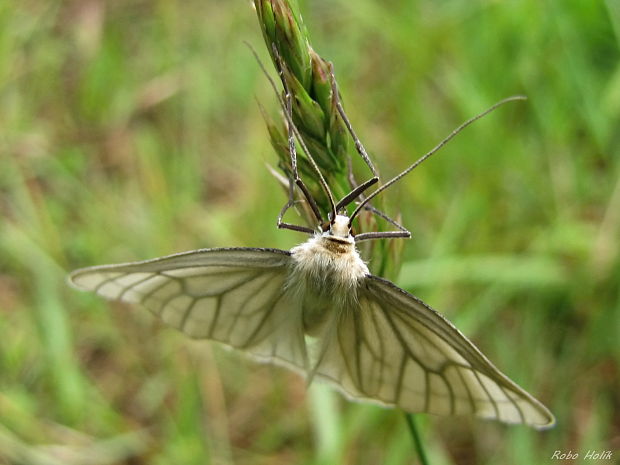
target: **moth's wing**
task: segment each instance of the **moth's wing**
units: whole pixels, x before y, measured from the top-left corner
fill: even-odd
[[[554,424],[554,417],[542,404],[500,372],[467,338],[446,319],[415,297],[385,280],[369,275],[360,288],[357,302],[341,309],[335,329],[331,336],[327,335],[323,355],[315,368],[315,375],[334,383],[350,397],[398,407],[410,412],[424,412],[441,415],[471,414],[508,423],[523,423],[538,428],[547,428]]]
[[[140,262],[92,267],[76,270],[69,275],[69,282],[76,288],[93,292],[108,299],[141,304],[167,324],[178,329],[192,338],[213,340],[244,351],[263,360],[301,368],[307,366],[300,306],[291,301],[284,291],[290,257],[289,252],[275,249],[230,248],[226,249],[203,249]]]

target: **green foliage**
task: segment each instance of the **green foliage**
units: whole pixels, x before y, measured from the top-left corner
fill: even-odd
[[[291,95],[293,120],[305,145],[308,149],[313,160],[321,171],[337,200],[349,191],[347,180],[348,139],[345,125],[337,111],[336,98],[332,93],[330,64],[312,50],[301,17],[292,10],[287,0],[256,0],[255,5],[264,39],[276,71],[286,86]],[[266,117],[267,124],[273,145],[279,158],[279,166],[287,177],[293,177],[287,135],[286,118],[279,124]],[[317,202],[325,219],[331,210],[326,194],[321,187],[318,175],[303,150],[299,150],[299,173],[309,186],[310,191]],[[311,216],[305,219],[308,226],[316,227],[316,219]],[[283,88],[282,95],[277,97],[284,103],[286,93]]]
[[[233,246],[291,247],[304,236],[275,229],[275,218],[286,197],[264,165],[277,163],[254,96],[281,122],[273,93],[243,41],[249,41],[268,62],[255,14],[244,2],[187,1],[183,2],[64,2],[36,1],[0,3],[0,439],[0,463],[72,464],[81,456],[101,464],[278,464],[409,464],[414,449],[400,413],[345,401],[330,391],[305,394],[304,380],[281,369],[255,364],[211,345],[188,342],[137,309],[101,301],[66,288],[65,272],[77,267],[147,258],[200,247]],[[299,5],[315,51],[334,64],[347,113],[385,180],[400,171],[466,119],[505,96],[524,93],[529,101],[504,107],[473,126],[383,196],[385,213],[401,214],[414,239],[387,241],[381,247],[402,247],[403,268],[398,282],[449,317],[503,370],[549,406],[559,421],[555,429],[543,433],[466,419],[418,417],[430,463],[547,463],[555,450],[617,449],[618,425],[620,294],[620,139],[620,12],[614,2],[543,2],[319,0]],[[300,85],[325,114],[329,106],[328,88],[308,84],[318,73],[312,52],[299,58]],[[368,173],[354,156],[354,169],[361,179]]]
[[[279,158],[278,165],[285,179],[276,176],[288,191],[287,179],[295,179],[291,159],[291,149],[288,142],[289,133],[285,111],[287,91],[290,95],[292,118],[300,146],[297,150],[298,172],[318,206],[324,221],[332,214],[332,205],[326,191],[328,188],[335,204],[357,186],[376,174],[374,167],[365,166],[362,181],[354,181],[355,177],[352,171],[353,157],[363,160],[363,156],[351,153],[350,142],[353,138],[340,113],[343,109],[342,98],[337,95],[337,86],[332,64],[320,57],[311,47],[307,32],[300,15],[293,9],[294,3],[287,0],[255,0],[254,4],[267,49],[283,87],[282,92],[276,99],[280,104],[283,114],[281,124],[276,123],[263,111],[272,144]],[[381,276],[395,276],[399,271],[401,247],[397,243],[377,242],[364,243],[364,251],[374,273]],[[395,228],[370,211],[362,210],[355,224],[365,232]],[[302,195],[296,190],[297,209],[308,227],[316,230],[317,224],[315,216]],[[355,207],[353,202],[349,207],[350,216]],[[382,206],[381,199],[377,199],[373,204]],[[360,151],[364,150],[361,146],[356,148]]]

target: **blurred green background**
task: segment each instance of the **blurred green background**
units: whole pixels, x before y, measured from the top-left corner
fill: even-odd
[[[255,97],[277,116],[274,96],[243,41],[251,43],[268,63],[256,17],[249,1],[171,0],[0,2],[0,464],[413,464],[417,460],[401,413],[348,402],[328,389],[314,386],[307,394],[302,378],[281,369],[252,362],[207,343],[189,342],[175,331],[161,327],[147,312],[74,291],[65,285],[65,272],[81,266],[137,260],[201,247],[252,246],[288,248],[304,239],[303,234],[275,229],[275,219],[285,197],[264,165],[276,162]],[[615,1],[365,0],[307,0],[299,4],[315,50],[333,62],[349,116],[384,177],[394,175],[448,134],[453,127],[503,97],[523,93],[529,101],[510,104],[469,128],[437,155],[384,195],[387,211],[401,215],[415,236],[404,244],[402,273],[396,282],[444,313],[506,373],[554,411],[558,426],[545,432],[464,418],[417,416],[431,464],[551,464],[554,450],[579,452],[581,464],[588,450],[611,450],[620,461],[620,3]]]

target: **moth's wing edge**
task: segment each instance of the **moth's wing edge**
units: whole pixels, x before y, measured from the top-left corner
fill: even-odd
[[[448,320],[438,312],[416,297],[387,280],[373,275],[368,275],[365,279],[365,289],[380,289],[385,293],[384,297],[391,295],[400,302],[408,302],[410,306],[409,312],[414,309],[425,314],[436,327],[429,329],[450,345],[472,365],[472,370],[485,369],[479,373],[488,377],[493,381],[517,395],[537,412],[540,420],[534,420],[530,418],[524,418],[525,421],[508,421],[495,415],[475,415],[483,418],[494,419],[508,423],[519,423],[526,424],[540,430],[552,428],[556,422],[555,418],[548,408],[495,367],[491,361],[465,336]],[[382,300],[376,296],[376,302],[387,305],[386,299]],[[522,416],[527,414],[521,411]]]
[[[256,248],[221,248],[196,250],[143,261],[97,266],[79,269],[69,274],[68,280],[72,287],[82,291],[92,291],[106,299],[141,304],[162,321],[195,340],[210,340],[228,348],[233,348],[258,361],[282,365],[299,373],[305,372],[308,363],[300,327],[301,311],[284,291],[290,260],[290,252],[278,249]],[[282,331],[282,326],[290,328],[289,332],[279,333],[279,337],[272,336],[270,331]],[[255,325],[256,329],[245,329],[245,323]]]

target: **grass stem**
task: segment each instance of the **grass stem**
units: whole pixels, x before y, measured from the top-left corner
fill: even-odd
[[[419,458],[421,465],[429,465],[429,464],[424,447],[422,443],[421,438],[414,420],[414,415],[404,412],[405,419],[407,423],[414,445],[414,447]]]

